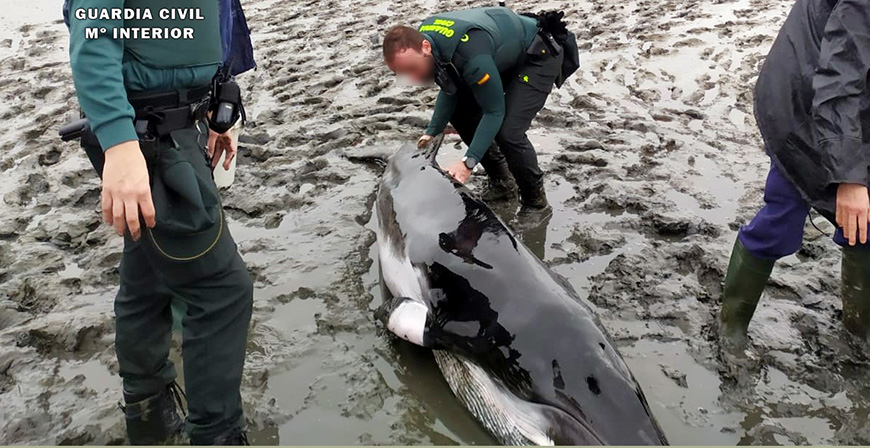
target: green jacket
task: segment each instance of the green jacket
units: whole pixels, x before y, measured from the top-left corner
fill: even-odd
[[[135,112],[127,100],[127,91],[162,91],[200,86],[208,83],[215,73],[222,57],[217,0],[72,0],[70,7],[70,60],[76,92],[81,107],[104,150],[123,142],[138,139],[133,123]],[[158,29],[191,28],[194,39],[169,39],[119,38],[115,38],[113,33],[134,29]],[[151,11],[152,20],[143,19],[144,14],[130,20],[116,20],[87,17],[87,11],[110,10],[124,8]],[[197,18],[190,20],[163,20],[160,15],[161,9],[178,11],[183,8],[193,8],[198,10]],[[96,38],[87,38],[86,31],[93,29],[107,29]]]
[[[487,7],[443,13],[426,19],[419,28],[432,45],[434,57],[443,62],[452,62],[458,71],[464,88],[469,89],[484,113],[466,155],[480,161],[500,129],[505,113],[504,92],[501,75],[517,67],[525,59],[525,51],[531,44],[538,30],[536,19],[519,15],[505,7]],[[426,132],[430,135],[436,135],[444,130],[456,107],[457,101],[456,95],[450,95],[442,90],[437,97],[434,113]]]

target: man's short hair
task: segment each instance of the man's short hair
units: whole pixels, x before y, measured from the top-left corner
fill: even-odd
[[[383,46],[383,51],[384,59],[388,62],[392,61],[396,53],[408,49],[412,49],[418,51],[422,51],[422,43],[425,38],[423,34],[414,28],[406,26],[400,25],[392,28],[388,31],[384,39]]]

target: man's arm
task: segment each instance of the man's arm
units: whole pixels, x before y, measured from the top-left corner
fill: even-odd
[[[870,208],[867,186],[870,161],[870,149],[862,143],[861,102],[867,94],[867,77],[870,70],[870,0],[840,0],[832,12],[826,25],[821,45],[819,63],[813,81],[813,118],[818,137],[819,149],[828,154],[826,166],[833,176],[831,183],[838,184],[836,207],[836,220],[852,246],[857,242],[866,243]]]
[[[122,73],[123,41],[111,39],[111,32],[101,35],[96,39],[85,39],[85,29],[93,27],[110,29],[124,25],[122,21],[77,20],[74,12],[79,8],[123,8],[124,0],[73,0],[71,7],[72,16],[70,22],[70,59],[76,91],[80,105],[85,114],[105,153],[105,164],[103,170],[101,205],[104,220],[120,235],[128,229],[132,238],[137,241],[141,235],[140,224],[140,211],[147,227],[155,227],[155,212],[150,191],[148,170],[141,152],[133,123],[135,113],[127,99]]]
[[[457,104],[457,100],[455,95],[448,95],[443,90],[438,93],[432,117],[425,133],[426,135],[435,136],[442,133],[454,112]]]
[[[482,116],[471,143],[466,153],[467,157],[480,161],[499,131],[503,122],[505,114],[505,105],[503,85],[495,62],[490,54],[481,54],[471,59],[465,66],[463,77],[465,81],[470,87],[476,101],[481,108]]]
[[[821,45],[819,65],[813,80],[813,120],[818,133],[820,149],[831,155],[829,168],[833,175],[832,183],[848,183],[867,184],[870,161],[870,149],[862,144],[862,129],[860,113],[860,103],[867,94],[867,77],[870,70],[870,0],[841,0],[832,12],[826,26]]]
[[[467,35],[463,36],[456,55],[463,60],[461,75],[464,83],[468,86],[481,110],[482,116],[465,156],[479,163],[502,126],[505,114],[504,90],[498,69],[493,58],[494,47],[491,39],[485,31],[479,30],[472,30]],[[448,173],[458,180],[463,183],[469,178],[471,171],[464,160],[455,164],[448,169]]]
[[[123,21],[101,20],[79,20],[75,18],[75,11],[80,8],[90,8],[103,9],[124,7],[124,0],[71,0],[70,34],[70,60],[75,88],[79,103],[86,116],[104,151],[120,143],[138,140],[133,123],[134,111],[127,99],[122,72],[123,50],[123,41],[111,39],[111,29],[123,26]],[[102,34],[96,39],[85,39],[85,31],[89,28],[106,28],[110,32]]]

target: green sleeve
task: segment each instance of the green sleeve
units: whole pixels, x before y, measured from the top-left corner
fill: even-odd
[[[495,138],[501,127],[505,114],[505,107],[504,92],[501,79],[496,65],[491,55],[486,54],[474,57],[464,66],[463,73],[464,80],[470,87],[475,99],[482,111],[482,117],[467,151],[466,156],[480,161]]]
[[[70,8],[70,60],[75,88],[80,105],[104,151],[120,143],[138,139],[133,122],[135,114],[127,99],[122,70],[124,46],[122,40],[111,39],[112,29],[123,26],[123,20],[79,20],[75,18],[75,11],[80,8],[88,8],[103,9],[124,7],[124,0],[72,0]],[[89,28],[105,28],[109,30],[95,39],[85,39],[85,30]]]
[[[435,136],[442,133],[456,108],[457,100],[455,95],[448,95],[442,90],[437,97],[433,115],[425,133],[431,136]]]

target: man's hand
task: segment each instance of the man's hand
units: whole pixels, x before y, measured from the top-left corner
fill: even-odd
[[[870,197],[868,197],[868,189],[865,185],[844,183],[839,185],[837,193],[836,208],[836,222],[844,231],[844,236],[848,239],[850,246],[854,246],[858,240],[862,245],[867,242],[868,221],[870,221]]]
[[[146,227],[152,228],[156,225],[155,210],[152,200],[149,182],[149,175],[144,157],[140,149],[138,141],[128,141],[114,146],[105,151],[105,163],[103,171],[102,190],[101,196],[102,202],[102,212],[104,221],[113,226],[118,235],[123,235],[126,227],[135,241],[141,237],[139,213],[145,219]]]
[[[448,173],[458,181],[463,184],[467,182],[473,171],[467,167],[464,161],[460,161],[453,164],[447,171]]]
[[[217,166],[224,151],[226,155],[223,165],[225,170],[229,170],[232,162],[237,153],[237,148],[234,142],[231,133],[234,131],[231,129],[222,134],[219,134],[209,129],[208,152],[211,159],[212,170]]]
[[[422,148],[424,147],[430,142],[434,139],[434,136],[424,134],[424,135],[419,138],[417,142],[417,144],[418,148]]]

